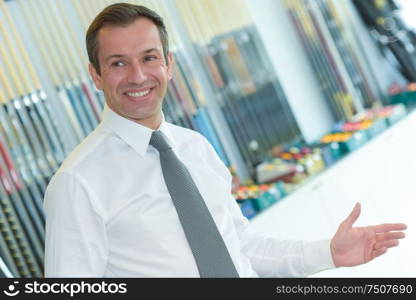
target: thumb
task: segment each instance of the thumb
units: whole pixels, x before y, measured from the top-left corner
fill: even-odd
[[[344,229],[348,229],[351,228],[358,218],[361,212],[361,205],[358,201],[347,218],[343,221],[342,226]]]

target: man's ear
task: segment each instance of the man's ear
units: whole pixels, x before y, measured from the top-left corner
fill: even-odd
[[[90,75],[92,78],[96,87],[98,90],[102,90],[102,81],[101,77],[97,72],[94,66],[90,63],[88,66],[89,71]]]
[[[171,78],[172,80],[173,68],[175,63],[174,58],[172,52],[169,52],[167,58],[167,73],[169,81]]]

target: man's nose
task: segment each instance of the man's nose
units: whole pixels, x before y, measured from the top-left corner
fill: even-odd
[[[138,63],[133,63],[135,64],[131,64],[131,66],[129,70],[128,79],[129,82],[134,83],[140,83],[146,80],[147,79],[146,74],[143,67]]]

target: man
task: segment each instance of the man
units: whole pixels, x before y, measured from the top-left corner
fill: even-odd
[[[231,176],[206,139],[196,132],[165,122],[161,109],[168,82],[172,78],[173,58],[169,51],[167,33],[161,17],[147,8],[130,4],[114,4],[104,9],[89,26],[86,39],[90,63],[89,70],[97,88],[103,90],[106,98],[106,106],[101,124],[70,154],[49,184],[45,198],[46,226],[46,244],[45,273],[46,277],[200,277],[306,276],[325,269],[341,266],[352,266],[368,262],[398,244],[398,239],[404,238],[405,224],[388,224],[358,228],[351,227],[360,214],[360,205],[356,205],[350,216],[342,223],[332,240],[315,242],[283,241],[253,233],[231,194]],[[172,174],[177,167],[181,172]],[[193,216],[196,209],[198,216]]]

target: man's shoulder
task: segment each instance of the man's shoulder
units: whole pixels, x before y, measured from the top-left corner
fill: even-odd
[[[90,161],[99,159],[101,152],[105,151],[105,146],[107,142],[111,137],[111,135],[109,131],[99,125],[99,126],[80,142],[68,155],[63,162],[59,169],[57,173],[64,172],[72,173],[77,171]]]
[[[183,150],[189,153],[197,153],[197,157],[199,162],[203,163],[206,167],[211,169],[217,176],[223,178],[227,184],[231,181],[231,175],[229,171],[224,163],[219,157],[214,148],[208,139],[202,134],[194,130],[182,127],[169,123],[172,129],[171,132],[176,136],[180,136],[180,142],[178,148]]]
[[[206,143],[207,141],[206,137],[202,135],[202,134],[195,130],[183,127],[170,123],[166,123],[174,136],[174,138],[185,143],[200,142]]]

